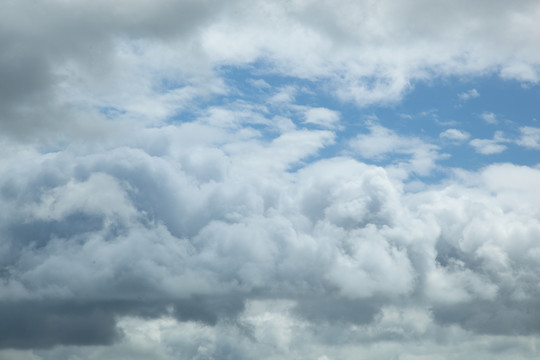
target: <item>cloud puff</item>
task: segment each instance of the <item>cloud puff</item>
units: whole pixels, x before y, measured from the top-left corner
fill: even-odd
[[[334,111],[326,108],[318,107],[316,108],[312,108],[307,110],[305,114],[305,123],[318,125],[324,128],[335,128],[339,122],[340,116],[339,112]]]
[[[473,146],[478,153],[485,155],[497,154],[505,151],[507,148],[505,145],[501,144],[495,140],[487,139],[474,139],[470,141],[470,145]]]
[[[444,138],[456,141],[463,141],[467,140],[470,136],[470,134],[466,132],[456,129],[448,129],[438,135],[440,138]]]
[[[521,137],[515,142],[519,145],[532,149],[540,149],[540,128],[525,126],[527,127],[520,127]]]
[[[497,124],[498,122],[498,120],[495,114],[491,112],[484,112],[478,116],[487,123],[490,124]]]
[[[508,148],[502,143],[510,141],[505,138],[502,132],[496,131],[494,135],[493,139],[473,139],[468,143],[475,148],[476,152],[485,155],[497,154],[503,152]]]
[[[458,94],[458,98],[463,101],[467,101],[471,99],[476,98],[480,96],[480,94],[477,90],[473,88],[465,92]]]
[[[401,154],[411,158],[397,164],[397,169],[404,169],[408,172],[412,171],[424,175],[429,174],[435,167],[435,161],[442,156],[437,151],[437,146],[427,143],[416,137],[400,136],[392,130],[381,126],[370,121],[366,124],[370,132],[365,134],[360,134],[350,141],[350,149],[365,159],[378,160],[383,160],[387,155],[394,154]]]

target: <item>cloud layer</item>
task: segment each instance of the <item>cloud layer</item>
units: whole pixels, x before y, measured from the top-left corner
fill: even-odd
[[[7,2],[0,16],[0,145],[0,357],[8,359],[175,359],[280,358],[347,359],[449,359],[461,356],[488,359],[533,358],[538,355],[540,228],[540,168],[506,163],[489,164],[476,170],[443,167],[445,140],[456,144],[468,141],[472,134],[455,128],[440,131],[440,143],[421,134],[402,135],[374,117],[353,119],[333,105],[342,103],[360,108],[398,103],[416,83],[451,77],[493,75],[532,86],[540,80],[539,6],[537,1],[453,2],[442,5],[427,1],[252,1],[75,1],[56,1]],[[520,126],[518,135],[511,139],[496,131],[493,139],[473,137],[468,143],[484,156],[501,152],[515,143],[532,151],[540,147],[538,127]],[[332,100],[308,106],[302,99],[320,92]],[[457,95],[464,102],[480,97],[475,88]],[[489,124],[498,121],[493,112],[480,115]],[[446,174],[439,182],[422,181],[436,173]]]

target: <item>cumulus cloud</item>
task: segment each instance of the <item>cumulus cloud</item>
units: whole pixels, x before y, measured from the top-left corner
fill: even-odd
[[[488,3],[453,2],[442,6],[429,1],[254,1],[78,1],[6,2],[0,17],[0,146],[0,359],[201,359],[304,358],[325,359],[466,357],[511,359],[537,356],[539,326],[538,305],[539,169],[499,163],[475,170],[456,170],[443,180],[422,183],[411,192],[410,180],[430,178],[446,155],[429,137],[387,127],[382,120],[362,123],[347,108],[396,103],[418,82],[451,76],[495,75],[524,82],[537,82],[540,59],[537,19],[540,9],[536,1]],[[497,132],[493,139],[471,139],[470,144],[483,155],[505,151],[507,139]],[[537,150],[537,128],[522,126],[515,144]],[[446,129],[439,138],[465,142],[471,136],[463,130]],[[477,89],[457,95],[464,101],[478,96]],[[496,122],[495,114],[483,113],[484,121]]]
[[[145,149],[144,142],[174,140],[190,131],[188,123],[175,131],[144,131],[144,141],[136,149],[127,147],[96,152],[41,155],[37,164],[15,163],[2,172],[2,207],[13,209],[2,223],[3,324],[2,347],[22,349],[69,345],[114,344],[136,348],[134,341],[145,334],[176,334],[176,339],[157,337],[146,340],[166,359],[174,355],[162,352],[171,346],[187,356],[204,356],[250,358],[260,342],[273,354],[310,353],[301,345],[306,337],[315,344],[338,341],[330,333],[338,330],[339,343],[345,344],[413,338],[453,324],[473,334],[534,334],[538,332],[535,303],[538,221],[537,169],[499,164],[469,175],[468,182],[411,194],[384,169],[345,157],[320,160],[292,173],[286,167],[270,165],[267,171],[253,172],[240,153],[223,149],[218,157],[210,151],[216,145],[200,143],[190,150],[172,142],[166,156],[154,157]],[[189,170],[187,154],[194,152],[207,159],[199,163],[209,169],[225,166],[223,170],[208,170],[215,176],[200,176],[201,170]],[[238,141],[234,130],[221,140],[245,143],[262,163],[266,163],[252,137]],[[293,162],[325,145],[321,138],[318,145],[299,155],[285,153],[283,160]],[[114,345],[110,351],[127,351]]]

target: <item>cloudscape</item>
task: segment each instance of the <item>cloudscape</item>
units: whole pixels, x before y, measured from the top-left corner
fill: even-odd
[[[2,0],[0,20],[0,360],[181,359],[446,360],[455,359],[538,359],[540,348],[540,2],[491,0],[230,0]]]

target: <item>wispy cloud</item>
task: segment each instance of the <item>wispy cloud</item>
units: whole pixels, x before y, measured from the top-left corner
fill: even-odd
[[[527,126],[525,127],[520,127],[520,138],[515,142],[519,145],[532,149],[540,149],[540,128]]]
[[[479,117],[487,123],[490,124],[496,124],[498,123],[498,119],[496,115],[494,113],[490,112],[484,112],[480,114]]]
[[[503,152],[507,149],[507,146],[502,143],[509,142],[499,130],[494,135],[493,139],[473,139],[468,143],[475,148],[476,152],[485,155],[497,154]]]
[[[370,121],[367,123],[368,133],[358,135],[350,141],[350,146],[353,151],[365,159],[379,161],[384,159],[393,154],[406,155],[406,159],[402,162],[398,161],[399,167],[404,167],[413,172],[424,175],[428,174],[434,169],[436,160],[440,157],[437,146],[423,141],[417,137],[403,136],[399,135],[392,130],[384,127],[374,122]]]
[[[481,95],[480,94],[476,89],[471,89],[467,91],[459,94],[458,93],[458,98],[463,101],[467,101],[471,99],[477,98]]]
[[[318,125],[322,127],[329,128],[334,128],[338,125],[340,120],[340,116],[339,112],[325,108],[319,107],[315,108],[311,108],[305,111],[305,123]]]
[[[440,136],[438,137],[453,140],[461,142],[467,140],[470,136],[470,134],[466,132],[456,129],[448,129],[438,135]]]

